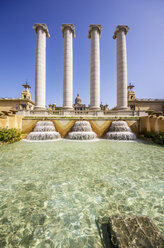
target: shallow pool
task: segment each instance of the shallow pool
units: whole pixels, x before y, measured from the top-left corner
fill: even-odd
[[[4,145],[0,147],[0,216],[1,220],[0,231],[0,242],[3,247],[35,247],[90,248],[88,247],[97,248],[102,247],[96,224],[95,219],[99,217],[109,216],[115,214],[124,214],[128,213],[149,216],[161,231],[164,232],[164,202],[163,198],[164,184],[164,148],[150,143],[132,142],[121,142],[104,140],[93,142],[79,142],[60,140],[62,141],[37,143],[27,142],[20,142],[8,145]]]

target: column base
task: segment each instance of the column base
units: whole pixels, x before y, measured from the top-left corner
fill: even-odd
[[[45,112],[46,108],[44,107],[35,106],[34,109],[35,110],[44,110]]]
[[[116,107],[117,110],[129,110],[128,107]]]
[[[99,107],[90,107],[89,110],[94,111],[100,111],[102,109]]]
[[[72,107],[62,107],[62,110],[65,111],[74,111],[74,108]]]

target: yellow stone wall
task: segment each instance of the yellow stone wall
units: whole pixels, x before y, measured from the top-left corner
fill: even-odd
[[[66,137],[66,135],[67,135],[70,130],[71,132],[71,130],[74,125],[76,121],[74,120],[53,120],[54,126],[55,124],[56,131],[60,133],[62,138]]]
[[[56,131],[60,133],[62,138],[66,137],[67,133],[71,130],[75,122],[75,120],[65,120],[67,119],[63,120],[62,119],[60,120],[52,120],[53,124],[54,123],[56,130]],[[22,132],[26,134],[27,134],[33,130],[37,122],[41,120],[38,119],[23,119],[22,124]]]
[[[36,124],[39,120],[35,119],[30,120],[32,119],[23,119],[22,122],[22,132],[26,134],[31,133],[29,132],[33,131],[34,128]]]
[[[70,132],[76,121],[77,120],[60,119],[62,120],[52,120],[55,126],[56,130],[56,131],[60,133],[62,138],[66,137],[68,133],[69,132]],[[89,121],[94,132],[96,133],[99,138],[103,137],[108,130],[112,122],[112,120],[108,121],[109,120],[87,120]],[[27,134],[33,130],[36,124],[39,120],[40,119],[23,119],[22,124],[22,131]],[[133,132],[137,134],[138,132],[139,124],[138,120],[129,120],[128,122],[127,120],[128,127],[129,125]]]
[[[139,121],[137,120],[128,120],[126,121],[128,125],[131,129],[133,133],[137,134],[139,131]]]
[[[13,110],[17,110],[17,105],[19,108],[19,102],[17,100],[13,101],[14,100],[9,101],[5,100],[0,100],[0,111],[10,111],[12,109]]]
[[[133,101],[128,101],[128,105],[130,110],[130,105],[135,105],[135,110],[138,111],[138,110],[143,111],[153,110],[157,112],[159,111],[162,112],[164,111],[164,103],[159,101],[155,102],[156,101],[149,101],[145,102],[141,101],[138,100],[137,102]]]
[[[147,117],[142,117],[138,120],[128,120],[126,121],[128,125],[135,134],[137,134],[140,132],[164,132],[164,116],[157,117],[155,116],[145,116]],[[36,124],[39,120],[40,119],[25,119],[24,120],[22,116],[15,115],[11,115],[13,116],[6,116],[0,117],[0,128],[15,128],[21,130],[25,134],[27,134],[33,130]],[[112,120],[89,120],[90,123],[94,132],[96,133],[99,138],[103,137],[108,130],[111,124]],[[55,126],[56,130],[60,133],[62,138],[64,138],[72,128],[76,120],[60,119],[62,120],[52,120]]]
[[[164,132],[164,116],[162,117],[161,115],[160,117],[154,116],[148,116],[144,117],[141,117],[140,120],[140,132],[158,132],[156,133]]]
[[[34,107],[34,102],[30,101],[32,100],[26,99],[1,99],[0,97],[0,111],[7,111],[14,110],[18,110],[22,109],[22,104],[25,105],[26,105],[26,109],[29,110],[31,109],[32,111]]]
[[[159,132],[164,132],[164,117],[160,118],[162,117],[158,117],[158,124]]]
[[[98,138],[103,137],[106,132],[108,131],[109,127],[110,126],[112,121],[100,120],[99,121],[97,120],[93,121],[89,121],[94,132],[97,134]]]
[[[10,128],[8,129],[15,128],[21,130],[22,130],[22,116],[14,115],[10,116],[1,116],[0,119],[0,128]]]
[[[7,128],[8,126],[8,118],[6,117],[0,117],[0,128]]]

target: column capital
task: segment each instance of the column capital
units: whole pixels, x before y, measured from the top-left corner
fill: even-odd
[[[116,28],[115,33],[114,31],[113,39],[116,39],[117,38],[117,34],[121,31],[124,31],[125,32],[125,36],[126,35],[130,28],[126,25],[118,25]]]
[[[50,36],[47,25],[42,23],[37,23],[35,24],[34,24],[33,28],[36,32],[37,34],[37,29],[40,28],[46,33],[47,38],[51,37]]]
[[[88,39],[89,38],[91,38],[91,32],[93,29],[97,29],[100,35],[101,38],[101,36],[102,26],[99,24],[91,24],[89,27]]]
[[[67,28],[71,30],[73,35],[73,38],[75,38],[75,28],[74,24],[62,24],[61,28],[62,32],[62,36],[64,39],[64,30]]]

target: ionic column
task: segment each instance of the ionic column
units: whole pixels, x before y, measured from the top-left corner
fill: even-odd
[[[37,36],[36,55],[35,75],[35,109],[44,109],[46,104],[46,80],[46,37],[50,37],[46,24],[34,24],[33,28],[35,29]]]
[[[127,98],[127,63],[126,44],[126,35],[129,30],[129,27],[124,25],[118,25],[116,28],[113,38],[114,39],[118,38],[117,39],[117,108],[120,109],[125,109],[128,107]]]
[[[73,109],[73,38],[75,38],[75,28],[73,24],[63,24],[62,27],[61,27],[64,40],[64,47],[63,66],[63,107],[65,110],[69,110]]]
[[[89,31],[88,38],[91,38],[91,46],[90,65],[90,109],[93,110],[99,110],[100,108],[100,47],[99,40],[101,35],[102,27],[101,25],[90,25],[89,27]]]

